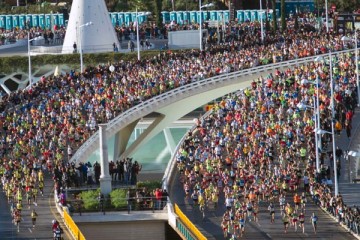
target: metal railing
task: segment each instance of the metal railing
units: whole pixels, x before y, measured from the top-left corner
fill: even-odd
[[[67,227],[71,233],[73,237],[77,240],[86,240],[86,239],[76,224],[71,217],[67,212],[68,211],[64,211],[63,214],[63,216],[64,222]]]
[[[222,86],[229,85],[240,80],[251,76],[258,73],[264,73],[283,68],[289,68],[307,63],[315,60],[315,58],[320,57],[327,58],[329,54],[327,52],[326,54],[316,55],[309,57],[292,60],[250,68],[213,77],[196,81],[186,85],[176,88],[157,96],[151,98],[139,104],[132,107],[108,122],[107,132],[108,138],[115,134],[124,127],[135,120],[145,116],[157,109],[171,104],[181,99]],[[71,159],[72,162],[85,159],[94,151],[99,140],[98,131],[97,131],[79,148]],[[349,49],[336,52],[333,52],[332,55],[351,52],[355,49]]]
[[[186,229],[180,228],[182,227],[180,225],[179,231],[188,239],[206,240],[207,239],[198,229],[186,216],[175,203],[174,210],[175,210],[175,214],[180,218],[178,219],[185,225]],[[188,233],[187,235],[186,228],[188,230],[191,232],[191,236],[190,237]],[[179,227],[178,223],[177,222],[177,227]]]

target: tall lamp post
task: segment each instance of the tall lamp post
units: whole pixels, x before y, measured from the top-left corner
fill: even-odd
[[[261,31],[261,40],[263,44],[264,42],[264,34],[263,19],[263,11],[262,4],[262,0],[260,0],[260,15],[261,13],[260,17]]]
[[[140,59],[140,48],[139,31],[139,17],[146,16],[152,15],[151,14],[150,12],[146,12],[141,14],[138,14],[137,8],[136,10],[136,26],[137,42],[137,57],[139,61]]]
[[[336,156],[335,141],[334,124],[332,120],[332,130],[331,132],[320,129],[315,128],[315,132],[320,135],[323,134],[330,134],[332,135],[332,139],[333,155],[334,178],[334,182],[335,188],[334,192],[337,197],[338,193],[338,178],[337,173]]]
[[[334,170],[335,191],[335,193],[336,197],[338,194],[338,187],[337,170],[336,157],[335,150],[336,152],[335,145],[335,138],[334,127],[335,113],[334,106],[335,108],[334,95],[334,88],[333,75],[332,70],[333,72],[332,59],[332,53],[330,49],[329,53],[329,57],[330,65],[329,63],[330,71],[330,75],[331,93],[331,101],[332,119],[331,118],[332,125],[332,138],[333,152]]]
[[[199,0],[199,11],[200,17],[199,22],[200,38],[200,51],[204,50],[203,49],[202,44],[202,9],[205,8],[211,7],[215,5],[213,3],[209,3],[202,6],[202,2],[203,1]]]
[[[357,95],[358,93],[358,106],[360,106],[360,94],[359,77],[358,60],[358,52],[357,35],[357,29],[355,28],[355,58],[356,75]],[[354,17],[354,23],[355,21],[355,15]]]
[[[89,22],[88,22],[79,26],[79,43],[80,59],[80,70],[82,74],[83,72],[83,59],[82,42],[82,31],[81,31],[83,27],[89,26],[93,24],[91,21]]]
[[[31,62],[31,57],[30,46],[30,42],[34,41],[34,39],[30,39],[30,32],[28,32],[28,66],[29,64],[28,68],[28,72],[29,86],[31,89],[32,83],[32,77]]]
[[[328,0],[325,0],[325,4],[326,18],[326,31],[328,34],[329,30],[329,25],[328,10]]]
[[[300,110],[308,108],[312,108],[313,110],[313,116],[315,121],[314,126],[315,124],[315,130],[317,127],[318,118],[317,115],[315,99],[313,99],[313,106],[306,105],[302,103],[299,103],[297,106]],[[316,170],[319,174],[320,170],[319,151],[319,148],[318,135],[316,131],[314,131],[315,135],[315,142],[316,164]]]

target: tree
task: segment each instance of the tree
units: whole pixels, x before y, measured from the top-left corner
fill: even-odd
[[[281,0],[281,28],[282,32],[286,31],[287,26],[286,21],[285,3],[285,0]]]
[[[272,16],[273,20],[272,18],[273,24],[273,31],[276,32],[277,30],[277,22],[276,7],[276,0],[271,0],[272,2],[272,7],[273,11]]]
[[[329,11],[331,10],[331,6],[334,4],[335,4],[337,13],[338,12],[352,12],[360,7],[360,0],[328,0],[328,5]],[[320,12],[324,12],[325,10],[325,0],[314,0],[314,4],[318,9]]]
[[[299,27],[299,25],[298,16],[296,12],[294,16],[295,17],[295,21],[294,26],[295,31],[298,31]]]
[[[157,26],[162,26],[162,13],[161,15],[162,7],[162,0],[155,0],[155,14]]]

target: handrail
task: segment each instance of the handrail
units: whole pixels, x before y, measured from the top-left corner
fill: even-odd
[[[296,66],[307,63],[318,57],[328,57],[329,53],[318,55],[271,64],[263,65],[238,71],[224,74],[205,79],[200,80],[187,84],[151,98],[127,110],[108,122],[107,132],[107,136],[110,137],[113,135],[128,123],[133,121],[135,117],[140,118],[150,113],[154,110],[155,102],[158,107],[162,107],[171,104],[179,99],[175,96],[181,94],[181,98],[185,98],[187,96],[193,95],[195,90],[193,89],[197,86],[201,86],[201,88],[196,88],[196,92],[198,93],[207,91],[206,86],[219,84],[223,84],[226,82],[231,83],[238,80],[241,77],[248,76],[256,73],[279,69],[280,68]],[[83,156],[87,149],[99,139],[98,135],[100,131],[97,131],[84,143],[80,147],[73,156],[70,161],[75,162]],[[331,52],[331,55],[335,55],[354,51],[354,49],[344,50],[335,52]]]
[[[63,215],[65,225],[67,226],[71,233],[74,238],[74,239],[79,240],[86,240],[86,239],[76,224],[71,217],[67,212],[68,211],[64,211],[64,217]]]
[[[180,209],[176,203],[174,207],[175,213],[179,218],[181,221],[188,229],[196,238],[198,240],[205,240],[207,239],[198,229],[187,217]]]

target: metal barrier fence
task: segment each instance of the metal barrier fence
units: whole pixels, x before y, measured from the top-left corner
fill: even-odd
[[[76,224],[71,217],[67,212],[66,210],[64,211],[63,212],[63,216],[64,222],[67,227],[71,233],[73,237],[77,240],[86,240],[86,239]]]
[[[192,240],[190,239],[205,240],[207,239],[198,229],[187,217],[180,209],[177,204],[175,204],[174,209],[175,213],[179,218],[181,222],[179,225],[177,221],[177,226],[179,230],[186,238],[187,239]],[[187,231],[188,229],[191,233],[190,235]],[[185,225],[185,228],[182,226]]]

